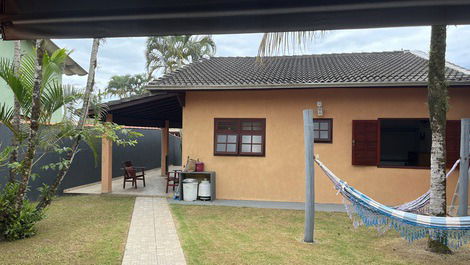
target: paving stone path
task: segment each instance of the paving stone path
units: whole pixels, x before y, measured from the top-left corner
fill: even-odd
[[[176,231],[175,225],[166,199],[153,197],[137,197],[135,203],[127,241],[122,265],[186,265],[185,258]]]

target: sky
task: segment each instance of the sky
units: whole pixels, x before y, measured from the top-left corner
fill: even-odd
[[[363,52],[409,50],[419,50],[425,52],[429,51],[430,33],[430,27],[403,27],[399,28],[387,28],[327,31],[318,39],[313,42],[308,48],[301,51],[296,51],[290,54],[312,54],[335,53]],[[98,58],[98,68],[96,74],[96,87],[101,90],[105,88],[109,80],[113,75],[136,74],[145,72],[145,45],[146,37],[142,38],[108,38],[100,47]],[[216,45],[216,56],[256,56],[262,34],[232,34],[228,35],[213,35]],[[449,26],[447,33],[447,60],[462,67],[470,69],[470,26]],[[92,39],[61,39],[53,41],[60,46],[73,51],[71,57],[88,71]],[[80,87],[85,87],[87,77],[71,76],[64,76],[64,83]]]

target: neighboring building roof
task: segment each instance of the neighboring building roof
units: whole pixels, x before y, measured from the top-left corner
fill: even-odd
[[[174,72],[166,75],[149,83],[147,88],[154,91],[191,90],[257,89],[307,88],[324,87],[371,87],[394,86],[427,86],[428,60],[422,53],[407,51],[392,51],[386,52],[352,53],[291,56],[265,57],[260,60],[255,57],[214,57],[189,64]],[[447,62],[446,67],[446,77],[450,85],[470,85],[470,71]]]
[[[87,74],[87,71],[86,71],[76,62],[69,56],[67,56],[67,58],[65,62],[64,73],[64,74],[69,75],[76,75],[83,76]],[[52,41],[46,38],[45,43],[45,49],[50,53],[52,53],[57,50],[61,48]]]

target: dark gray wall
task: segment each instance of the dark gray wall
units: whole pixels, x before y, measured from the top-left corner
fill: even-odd
[[[132,147],[128,146],[126,147],[113,145],[113,177],[117,177],[122,176],[121,165],[121,161],[132,160],[135,166],[144,166],[148,169],[156,168],[160,167],[161,159],[161,131],[154,129],[131,129],[145,135],[137,139],[138,144]],[[101,173],[101,143],[97,143],[98,155],[98,160],[95,161],[93,153],[87,145],[83,143],[80,147],[80,151],[75,158],[71,167],[68,173],[64,179],[59,189],[59,195],[64,189],[100,181]],[[42,170],[41,167],[52,162],[58,162],[58,155],[54,153],[44,156],[32,170],[41,176],[31,182],[30,190],[28,194],[29,198],[36,199],[39,193],[37,190],[43,183],[50,184],[54,181],[56,171],[50,170]],[[181,165],[181,139],[170,134],[169,153],[169,163],[175,165]],[[0,125],[0,149],[2,149],[10,144],[10,140],[11,134],[4,125]],[[6,182],[8,175],[8,169],[5,167],[0,167],[0,185],[3,186]],[[42,154],[39,150],[37,156]],[[65,141],[64,145],[68,145]]]

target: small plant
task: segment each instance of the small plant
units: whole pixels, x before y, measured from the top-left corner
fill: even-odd
[[[43,211],[37,211],[35,205],[27,199],[24,199],[21,208],[17,210],[15,202],[18,190],[19,190],[19,183],[15,182],[7,184],[0,192],[0,240],[5,240],[9,241],[21,239],[33,236],[36,232],[35,224],[42,219],[43,219],[44,215]]]

